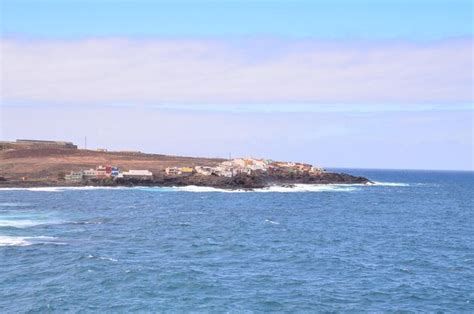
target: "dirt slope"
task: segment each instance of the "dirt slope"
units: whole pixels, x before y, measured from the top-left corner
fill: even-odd
[[[37,148],[19,148],[4,150],[0,151],[0,177],[16,180],[25,176],[29,179],[56,179],[59,173],[94,168],[99,165],[113,165],[125,170],[134,169],[147,169],[155,173],[159,173],[169,166],[180,166],[215,165],[224,160],[216,159],[171,156],[155,154],[147,154],[128,152],[101,152],[89,150],[61,148],[53,148],[39,147]]]

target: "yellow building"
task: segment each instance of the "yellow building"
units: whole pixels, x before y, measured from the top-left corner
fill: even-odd
[[[189,167],[181,167],[180,170],[182,173],[191,173],[195,170],[193,168]]]

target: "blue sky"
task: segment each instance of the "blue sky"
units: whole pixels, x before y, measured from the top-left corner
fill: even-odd
[[[4,34],[26,34],[36,36],[69,38],[79,36],[178,36],[186,37],[221,36],[259,36],[313,37],[323,39],[373,39],[430,40],[472,35],[472,1],[453,0],[449,1],[435,0],[409,0],[357,1],[353,0],[339,1],[225,1],[109,1],[105,0],[93,1],[48,1],[2,0],[2,29]]]
[[[87,134],[90,146],[114,149],[135,149],[152,152],[226,157],[229,153],[310,162],[327,167],[473,169],[473,6],[471,1],[216,1],[45,1],[1,0],[1,40],[0,139],[33,138],[73,140],[80,143]],[[121,120],[127,120],[127,128],[120,127]],[[96,115],[110,119],[95,119]]]

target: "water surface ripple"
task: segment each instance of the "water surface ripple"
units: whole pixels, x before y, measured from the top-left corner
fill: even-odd
[[[381,183],[371,186],[298,187],[293,191],[276,188],[265,191],[228,193],[197,188],[45,189],[0,189],[0,312],[57,311],[114,312],[137,311],[255,311],[285,311],[290,312],[325,311],[392,311],[396,310],[474,312],[474,223],[473,206],[474,176],[472,172],[434,172],[349,170],[354,174],[366,176]]]

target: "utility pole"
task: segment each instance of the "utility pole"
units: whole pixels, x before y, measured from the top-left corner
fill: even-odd
[[[84,141],[84,149],[87,149],[87,136],[85,136]]]

